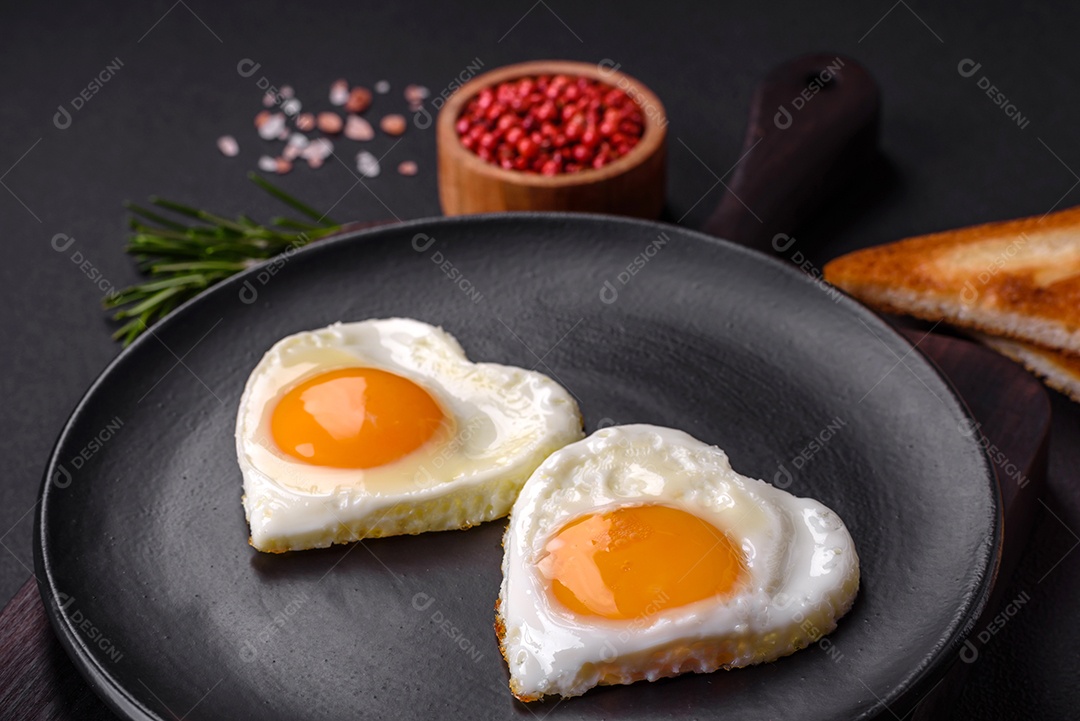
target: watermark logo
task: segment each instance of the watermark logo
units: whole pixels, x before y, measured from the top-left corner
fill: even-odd
[[[249,58],[244,58],[239,61],[237,65],[237,72],[241,77],[248,78],[254,75],[261,68],[261,64]]]
[[[811,278],[815,285],[827,295],[835,304],[844,296],[836,287],[825,281],[821,269],[803,255],[800,250],[794,250],[789,256],[788,252],[797,242],[796,238],[785,233],[777,233],[772,240],[772,247],[779,254],[787,258]]]
[[[973,663],[979,658],[979,647],[984,646],[998,633],[1002,630],[1030,599],[1028,592],[1024,591],[1011,601],[974,637],[978,644],[968,637],[959,653],[960,660],[968,664]]]
[[[605,280],[599,291],[599,298],[604,304],[611,305],[618,299],[619,289],[628,285],[631,281],[671,240],[666,232],[661,232],[643,251],[633,258],[629,264],[617,274],[614,280]]]
[[[479,416],[470,420],[449,442],[444,444],[438,453],[418,469],[414,477],[414,484],[420,488],[429,488],[449,480],[450,473],[441,473],[445,465],[453,458],[458,455],[477,434],[483,428],[490,425],[490,420],[483,416]],[[517,390],[517,397],[513,401],[525,401],[524,396]]]
[[[271,618],[252,638],[246,639],[240,644],[239,657],[246,663],[250,663],[258,659],[260,647],[269,643],[291,620],[309,600],[307,592],[301,592],[291,599],[281,610],[274,614]]]
[[[441,90],[430,97],[429,102],[434,110],[438,112],[457,89],[477,75],[484,66],[484,62],[477,56],[471,61]],[[433,122],[433,115],[424,104],[414,113],[413,122],[416,127],[423,130],[429,128]]]
[[[600,660],[604,663],[612,662],[620,655],[615,643],[626,645],[638,633],[652,624],[655,616],[666,608],[670,596],[664,591],[660,591],[641,612],[636,616],[611,640],[606,640],[600,650]]]
[[[989,458],[1000,470],[1005,476],[1011,479],[1022,489],[1027,486],[1030,480],[1019,467],[1015,465],[999,447],[989,439],[981,429],[982,424],[969,420],[965,420],[960,423],[958,430],[965,437],[974,438],[984,450]]]
[[[72,476],[71,474],[62,463],[59,463],[52,479],[53,485],[61,489],[69,487],[72,481]]]
[[[124,424],[118,416],[114,416],[93,436],[87,441],[85,445],[64,463],[59,463],[51,481],[55,487],[62,489],[69,487],[73,480],[73,476],[68,467],[79,470],[89,461],[117,434]]]
[[[116,296],[119,291],[113,283],[78,249],[68,252],[76,242],[76,238],[63,233],[57,233],[52,238],[50,243],[52,248],[59,253],[65,254],[96,287],[104,292],[104,300],[108,300]]]
[[[794,478],[792,473],[787,468],[785,464],[781,464],[773,478],[773,485],[781,490],[785,490],[789,488],[793,482]]]
[[[775,127],[781,130],[786,130],[793,124],[794,114],[787,106],[791,106],[795,113],[799,112],[823,90],[828,87],[845,64],[843,58],[837,56],[817,74],[809,77],[806,85],[789,103],[780,105],[773,119]]]
[[[123,61],[118,56],[108,63],[104,67],[84,88],[69,101],[70,110],[63,104],[59,105],[53,119],[54,126],[62,131],[70,127],[73,121],[73,113],[81,110],[115,76],[124,65]]]
[[[265,75],[260,75],[256,80],[256,86],[273,99],[273,106],[280,106],[289,115],[294,115],[300,110],[298,102],[286,105],[291,99],[282,93],[278,86],[274,85]],[[261,64],[249,58],[243,58],[237,64],[236,69],[239,77],[248,78],[253,77],[261,68]]]
[[[1005,94],[984,75],[980,75],[976,83],[977,87],[984,92],[994,105],[999,108],[1022,130],[1027,128],[1030,122],[1028,118],[1021,114],[1017,106],[1007,98]],[[969,58],[965,58],[958,63],[957,70],[960,76],[965,79],[974,77],[982,68],[981,64]]]
[[[483,659],[483,654],[477,646],[465,635],[464,631],[456,626],[437,606],[430,614],[430,621],[434,623],[438,631],[449,639],[475,663],[479,663]],[[412,597],[411,604],[414,610],[425,613],[434,606],[437,601],[436,597],[424,592],[418,592]]]
[[[257,261],[249,267],[254,267],[261,263],[261,269],[254,277],[254,283],[250,280],[245,280],[238,292],[238,298],[244,305],[250,305],[258,299],[258,287],[266,286],[273,278],[287,263],[292,256],[308,242],[308,236],[302,232],[296,240],[284,251],[278,255],[266,261]]]
[[[1031,239],[1025,234],[1021,233],[1019,237],[1013,241],[975,277],[980,286],[976,287],[970,280],[965,281],[964,287],[961,291],[961,301],[966,304],[973,304],[980,297],[980,288],[985,287],[1004,267]]]
[[[647,118],[661,128],[668,126],[668,120],[660,108],[636,86],[630,83],[624,75],[613,81],[611,76],[615,75],[621,67],[621,63],[617,63],[609,58],[604,58],[596,64],[601,75],[614,85],[625,92],[638,106]]]
[[[413,608],[418,611],[425,611],[433,605],[436,599],[432,596],[423,592],[418,592],[413,596],[412,601]]]
[[[114,663],[120,661],[124,655],[114,644],[103,631],[96,626],[77,606],[76,598],[61,592],[56,595],[54,602],[58,609],[65,614],[70,624],[82,634],[87,643],[98,648]]]
[[[789,462],[796,470],[800,470],[825,448],[828,444],[848,423],[840,417],[834,417],[825,425],[823,429],[808,442]],[[785,490],[790,487],[795,477],[787,467],[787,464],[782,463],[773,478],[773,485],[780,489]]]
[[[793,614],[792,619],[807,638],[808,644],[815,644],[825,652],[828,658],[838,663],[844,658],[844,654],[840,652],[832,640],[825,636],[825,632],[817,626],[815,622],[807,616],[803,609],[799,609]],[[776,610],[785,610],[795,602],[795,598],[788,593],[780,592],[774,598],[772,604]]]
[[[472,303],[477,304],[483,300],[483,296],[461,270],[439,250],[429,251],[435,242],[435,238],[424,233],[416,233],[411,242],[413,249],[418,253],[425,255],[433,262],[449,281],[465,294]]]

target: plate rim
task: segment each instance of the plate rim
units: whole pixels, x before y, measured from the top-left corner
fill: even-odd
[[[270,258],[235,274],[181,304],[111,359],[84,391],[53,443],[39,488],[33,535],[34,567],[39,594],[52,630],[75,667],[111,711],[131,721],[167,721],[143,704],[107,672],[68,619],[57,598],[58,593],[45,540],[49,494],[61,450],[74,425],[94,394],[118,366],[150,342],[155,330],[179,323],[194,307],[211,302],[241,286],[278,258]],[[926,697],[931,682],[940,681],[959,657],[959,650],[972,627],[986,610],[1000,571],[1003,543],[1003,514],[1000,481],[986,449],[976,443],[989,487],[994,530],[984,543],[987,550],[980,569],[978,586],[947,640],[924,658],[922,663],[852,721],[872,718],[900,703],[914,707]],[[289,255],[313,256],[342,244],[368,242],[412,228],[513,221],[550,223],[555,220],[650,227],[662,232],[675,228],[701,242],[722,247],[726,251],[749,256],[800,283],[827,284],[823,277],[812,277],[779,258],[697,230],[666,222],[592,213],[526,211],[453,216],[433,216],[346,231],[308,244]],[[838,292],[837,304],[884,333],[886,337],[914,351],[941,382],[966,420],[975,421],[970,410],[949,379],[924,352],[873,311],[840,289],[828,284]],[[918,698],[904,698],[918,690]]]

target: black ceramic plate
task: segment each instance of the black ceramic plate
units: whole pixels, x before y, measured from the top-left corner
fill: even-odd
[[[1000,527],[994,480],[957,399],[927,361],[869,312],[789,268],[746,250],[671,226],[590,216],[520,215],[425,221],[380,229],[305,249],[272,269],[252,270],[190,303],[121,355],[91,388],[59,438],[42,491],[37,560],[42,593],[57,632],[78,666],[115,711],[133,719],[485,719],[546,717],[552,719],[847,719],[897,711],[927,688],[956,654],[965,626],[982,608],[996,568]],[[510,696],[492,625],[500,574],[502,520],[469,530],[383,539],[317,551],[270,556],[248,547],[233,437],[237,405],[246,377],[266,349],[287,334],[340,321],[404,315],[446,327],[474,359],[536,368],[559,379],[579,399],[589,431],[610,423],[646,422],[679,428],[727,450],[736,469],[822,500],[846,520],[861,556],[862,588],[853,610],[827,639],[776,663],[748,669],[593,690],[581,698],[524,706]]]

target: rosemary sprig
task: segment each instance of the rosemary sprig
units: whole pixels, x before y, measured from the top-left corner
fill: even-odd
[[[341,230],[342,226],[254,173],[249,173],[249,180],[310,220],[276,216],[265,226],[244,215],[233,219],[162,198],[150,197],[151,209],[129,202],[124,205],[132,213],[128,223],[132,233],[125,250],[134,257],[141,272],[149,276],[149,281],[110,294],[104,301],[105,308],[116,310],[112,318],[123,323],[112,336],[126,345],[180,304],[231,275],[271,258],[287,250],[297,248]],[[159,211],[169,212],[178,217],[173,219]]]

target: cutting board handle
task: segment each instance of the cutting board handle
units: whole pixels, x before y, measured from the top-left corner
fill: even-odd
[[[718,207],[703,229],[708,233],[772,254],[785,254],[796,227],[876,156],[881,93],[869,72],[852,58],[828,52],[798,57],[772,69],[755,91],[740,159]]]

